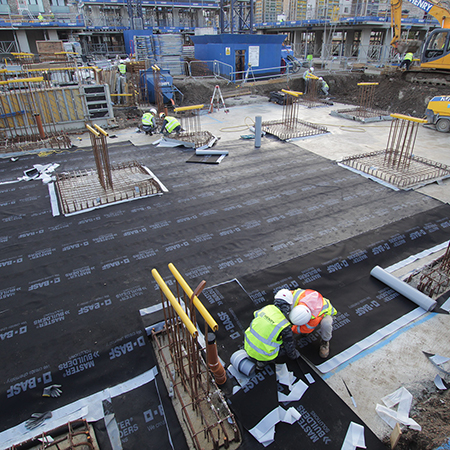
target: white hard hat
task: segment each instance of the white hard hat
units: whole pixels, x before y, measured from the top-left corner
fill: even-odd
[[[274,298],[276,299],[280,299],[285,301],[290,305],[292,305],[293,301],[293,295],[290,290],[286,289],[281,289],[275,294]]]
[[[165,118],[166,116],[167,115],[163,112],[162,112],[159,114],[160,118]]]
[[[157,113],[156,109],[152,108],[149,112],[154,115],[158,114]]]
[[[311,317],[311,312],[309,308],[305,305],[302,304],[297,306],[293,308],[289,316],[291,324],[292,323],[299,326],[304,325],[310,321]]]
[[[319,77],[319,80],[322,81],[324,79],[321,77]]]
[[[314,67],[310,67],[310,71],[313,72],[314,72]]]

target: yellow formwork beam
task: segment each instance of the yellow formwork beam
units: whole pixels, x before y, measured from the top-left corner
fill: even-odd
[[[159,274],[155,268],[151,272],[155,280],[165,296],[169,301],[188,330],[192,337],[198,337],[198,332],[196,328],[174,296],[162,278]]]
[[[361,82],[356,84],[359,86],[366,86],[379,85],[379,83],[377,82]]]
[[[427,119],[423,119],[409,116],[401,114],[391,114],[389,115],[393,118],[399,119],[406,120],[418,123],[427,123]]]
[[[0,81],[1,86],[2,85],[14,83],[25,82],[29,82],[27,83],[34,82],[40,82],[44,80],[44,78],[42,77],[34,77],[30,78],[26,78],[14,79],[4,81]]]
[[[302,92],[294,91],[293,91],[282,89],[282,92],[287,94],[290,95],[297,97],[304,94]]]
[[[95,66],[83,66],[81,67],[59,67],[37,68],[33,68],[27,69],[27,72],[33,72],[52,71],[62,71],[67,70],[72,71],[86,69],[92,70],[98,68]]]
[[[198,110],[203,108],[205,106],[202,104],[200,105],[195,105],[182,107],[178,107],[174,109],[174,112],[180,112],[192,110]]]
[[[197,296],[193,296],[193,303],[196,308],[205,320],[209,326],[213,331],[218,331],[218,325],[217,323],[210,314],[198,298]],[[192,298],[194,292],[192,290],[172,263],[171,262],[168,266],[175,278],[189,298]]]

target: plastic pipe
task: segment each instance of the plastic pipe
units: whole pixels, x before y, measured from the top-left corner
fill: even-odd
[[[256,116],[255,119],[255,148],[260,148],[261,144],[261,132],[262,120],[261,116]]]
[[[172,306],[177,313],[191,335],[193,337],[198,337],[198,332],[196,328],[192,322],[174,296],[162,278],[159,274],[155,268],[151,272],[155,280],[166,297],[170,302]]]
[[[427,311],[431,311],[436,307],[437,302],[411,286],[387,272],[379,266],[376,266],[371,270],[370,275],[376,278],[393,289],[401,294],[410,300]]]
[[[210,327],[214,331],[218,331],[218,325],[217,323],[210,314],[195,294],[192,300],[194,305],[199,312]],[[187,294],[189,298],[192,298],[194,292],[192,290],[178,271],[172,263],[169,263],[168,267],[174,276],[176,280],[180,285],[185,293]]]
[[[200,149],[196,149],[196,155],[228,155],[228,151],[224,150],[220,150]]]
[[[208,333],[207,337],[208,345],[208,366],[212,373],[217,384],[221,385],[225,383],[227,379],[225,370],[218,357],[215,333]]]

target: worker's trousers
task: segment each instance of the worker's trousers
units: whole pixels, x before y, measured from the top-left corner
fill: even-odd
[[[332,337],[333,316],[327,315],[321,321],[318,327],[317,326],[317,331],[321,338],[325,341],[330,341]]]

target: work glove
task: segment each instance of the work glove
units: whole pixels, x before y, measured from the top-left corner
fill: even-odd
[[[51,418],[52,414],[51,410],[43,413],[34,413],[30,416],[32,417],[26,421],[25,426],[28,430],[31,430],[36,428],[42,424],[45,420]]]
[[[61,387],[61,385],[52,385],[44,388],[42,396],[45,397],[53,397],[55,398],[60,396],[62,392]]]

